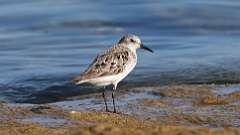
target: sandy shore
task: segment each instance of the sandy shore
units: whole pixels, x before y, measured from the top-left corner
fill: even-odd
[[[117,114],[104,112],[104,107],[102,103],[101,94],[94,94],[76,97],[72,98],[67,101],[48,104],[35,105],[29,104],[18,104],[0,103],[0,135],[7,135],[79,135],[96,135],[94,134],[105,135],[111,134],[120,135],[128,134],[135,135],[147,134],[172,135],[178,135],[182,134],[191,135],[240,135],[240,92],[237,86],[194,85],[177,85],[173,86],[151,87],[142,87],[118,91],[117,96],[119,114]],[[231,91],[233,88],[238,90]]]

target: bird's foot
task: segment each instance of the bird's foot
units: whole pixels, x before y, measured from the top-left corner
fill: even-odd
[[[112,112],[110,110],[106,109],[106,112]]]
[[[122,113],[115,110],[111,111],[112,110],[106,110],[106,112],[118,114],[120,114]]]

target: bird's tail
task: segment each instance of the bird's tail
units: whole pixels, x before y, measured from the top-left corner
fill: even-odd
[[[85,83],[87,82],[86,78],[85,80],[83,76],[79,76],[75,78],[74,77],[73,82],[76,86],[77,85],[84,83]]]

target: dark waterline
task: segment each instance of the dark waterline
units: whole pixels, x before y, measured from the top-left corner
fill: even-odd
[[[95,88],[84,87],[75,87],[70,83],[71,79],[84,70],[96,55],[98,53],[111,46],[118,41],[121,36],[127,33],[133,33],[139,35],[145,44],[152,48],[155,52],[154,54],[146,53],[143,51],[139,51],[138,64],[134,71],[121,84],[120,88],[129,86],[134,87],[144,85],[156,85],[190,83],[204,84],[207,83],[215,83],[219,84],[228,83],[240,83],[240,64],[239,60],[240,56],[240,15],[240,2],[232,0],[215,1],[196,1],[190,0],[182,2],[176,1],[155,0],[147,1],[142,0],[138,1],[106,1],[102,2],[92,1],[63,0],[57,1],[31,1],[27,0],[19,2],[14,0],[10,2],[0,2],[0,73],[0,100],[10,102],[34,102],[36,97],[46,96],[50,99],[42,99],[48,102],[64,99],[66,97],[96,91]]]

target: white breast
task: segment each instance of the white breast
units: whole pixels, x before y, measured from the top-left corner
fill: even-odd
[[[111,83],[114,85],[116,85],[130,73],[134,68],[136,66],[137,60],[134,60],[134,61],[128,64],[123,72],[115,76],[115,80]]]

